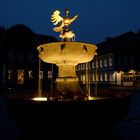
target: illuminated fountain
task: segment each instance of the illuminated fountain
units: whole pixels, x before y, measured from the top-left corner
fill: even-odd
[[[59,93],[65,97],[74,99],[81,96],[81,91],[78,83],[78,79],[76,73],[75,67],[80,63],[84,63],[88,62],[93,59],[95,52],[97,48],[95,45],[91,44],[84,43],[72,41],[75,36],[75,35],[72,30],[71,30],[68,28],[71,23],[79,16],[75,15],[71,20],[68,15],[69,11],[67,9],[65,18],[63,18],[59,15],[60,13],[57,9],[53,14],[51,19],[55,26],[58,22],[62,21],[61,22],[61,24],[59,27],[55,27],[53,31],[60,32],[60,35],[59,35],[62,39],[64,41],[59,42],[43,44],[38,47],[37,48],[39,52],[39,56],[44,62],[49,63],[55,64],[57,65],[59,69],[58,73],[58,77],[56,80],[56,92]]]
[[[27,129],[32,128],[28,131],[31,133],[31,130],[38,133],[42,135],[45,130],[45,136],[51,135],[52,138],[55,133],[59,133],[60,138],[64,137],[66,134],[72,138],[77,136],[79,138],[84,136],[87,138],[91,138],[90,134],[94,136],[94,137],[98,136],[97,140],[101,138],[108,139],[112,140],[112,133],[114,125],[121,120],[126,116],[129,108],[130,98],[130,94],[119,91],[113,92],[115,91],[102,91],[102,96],[94,97],[89,97],[89,95],[84,96],[79,86],[75,68],[78,64],[82,63],[86,63],[92,60],[96,52],[97,46],[92,44],[85,43],[79,42],[75,42],[75,35],[73,31],[69,29],[69,25],[78,17],[77,15],[70,19],[68,15],[69,11],[67,9],[65,12],[65,17],[63,18],[59,15],[60,13],[57,9],[51,17],[51,21],[56,25],[61,22],[60,26],[54,28],[54,32],[60,32],[59,37],[63,40],[59,42],[43,44],[37,47],[37,49],[39,52],[39,58],[45,62],[55,64],[58,66],[58,76],[56,79],[56,86],[53,96],[43,98],[40,91],[37,98],[30,98],[6,97],[7,105],[8,110],[12,118],[18,125]],[[38,90],[41,91],[41,89]]]

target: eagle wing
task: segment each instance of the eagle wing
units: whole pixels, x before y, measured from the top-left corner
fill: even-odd
[[[79,16],[78,15],[74,16],[71,20],[70,18],[70,23],[71,23]]]
[[[56,25],[61,21],[64,19],[60,16],[60,11],[56,10],[57,11],[54,11],[52,16],[51,17],[51,23],[52,21],[54,25]]]

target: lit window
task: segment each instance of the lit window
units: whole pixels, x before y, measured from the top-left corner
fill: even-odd
[[[96,68],[98,68],[98,61],[96,61]]]
[[[113,64],[111,56],[109,59],[109,66],[112,66]]]
[[[99,75],[97,73],[96,77],[96,81],[99,81]]]
[[[81,63],[80,68],[81,66],[81,70],[83,70],[83,65]]]
[[[32,79],[33,77],[33,73],[32,75],[33,71],[31,70],[29,70],[29,79]]]
[[[92,67],[94,70],[94,62],[92,62]]]
[[[88,64],[88,69],[90,70],[91,69],[90,64],[89,62]]]
[[[101,72],[100,75],[100,81],[103,81],[103,76]]]
[[[79,72],[81,67],[79,64],[78,67]]]
[[[92,79],[91,74],[90,72],[88,76],[89,81],[90,83]]]
[[[83,81],[83,75],[80,75],[80,81]]]
[[[111,73],[109,75],[109,79],[110,81],[114,81],[115,79],[115,74]]]
[[[12,79],[13,75],[13,70],[8,70],[8,80]]]
[[[87,69],[86,68],[86,64],[83,64],[83,70]]]
[[[108,66],[107,59],[104,59],[104,67],[107,67]]]
[[[92,81],[95,81],[95,77],[93,73],[92,76]]]
[[[20,84],[24,84],[24,70],[23,69],[19,69],[18,71],[17,69],[17,83]]]
[[[86,81],[86,77],[84,73],[83,78],[83,84],[87,83],[86,82],[85,79]]]
[[[107,80],[108,82],[108,74],[106,72],[104,76],[106,77],[104,77],[106,82]]]
[[[52,71],[48,71],[48,79],[51,79],[52,77]]]
[[[101,69],[103,66],[103,62],[104,61],[100,60],[100,65]]]

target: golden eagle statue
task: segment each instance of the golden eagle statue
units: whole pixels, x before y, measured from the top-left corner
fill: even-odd
[[[61,22],[60,26],[56,27],[55,27],[52,29],[56,32],[60,32],[63,31],[63,27],[67,27],[79,16],[77,15],[70,19],[68,15],[69,11],[67,9],[65,10],[66,16],[64,18],[60,16],[60,11],[59,10],[55,10],[51,16],[51,23],[52,21],[54,25],[56,25],[60,22]]]

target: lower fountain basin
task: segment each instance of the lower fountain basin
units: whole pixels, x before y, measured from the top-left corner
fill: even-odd
[[[38,130],[42,133],[43,130],[49,134],[56,133],[66,133],[69,135],[79,131],[80,133],[76,133],[78,137],[79,136],[80,136],[82,132],[86,136],[90,133],[94,133],[94,135],[98,136],[99,135],[103,136],[107,138],[112,137],[111,133],[115,124],[124,119],[126,116],[128,112],[131,99],[131,94],[127,93],[119,93],[115,94],[111,93],[109,97],[108,96],[100,96],[91,100],[86,100],[56,101],[36,101],[31,99],[33,98],[22,98],[11,96],[6,96],[6,101],[7,109],[12,120],[19,126],[25,129],[31,130],[34,132]]]
[[[119,93],[115,95],[111,95],[110,97],[105,96],[101,96],[94,98],[91,100],[86,100],[88,99],[82,100],[70,100],[66,101],[62,100],[56,101],[55,100],[51,101],[36,101],[31,98],[29,98],[25,97],[25,98],[10,96],[6,96],[6,103],[8,111],[14,121],[21,125],[27,125],[32,127],[33,124],[37,125],[37,122],[42,125],[41,122],[46,123],[50,120],[54,122],[60,120],[58,121],[63,121],[63,119],[70,119],[74,121],[79,121],[78,117],[82,118],[86,118],[86,115],[89,121],[92,120],[93,122],[99,120],[104,120],[113,121],[115,122],[120,120],[124,118],[126,115],[128,111],[129,107],[131,94],[128,93],[126,94]]]

